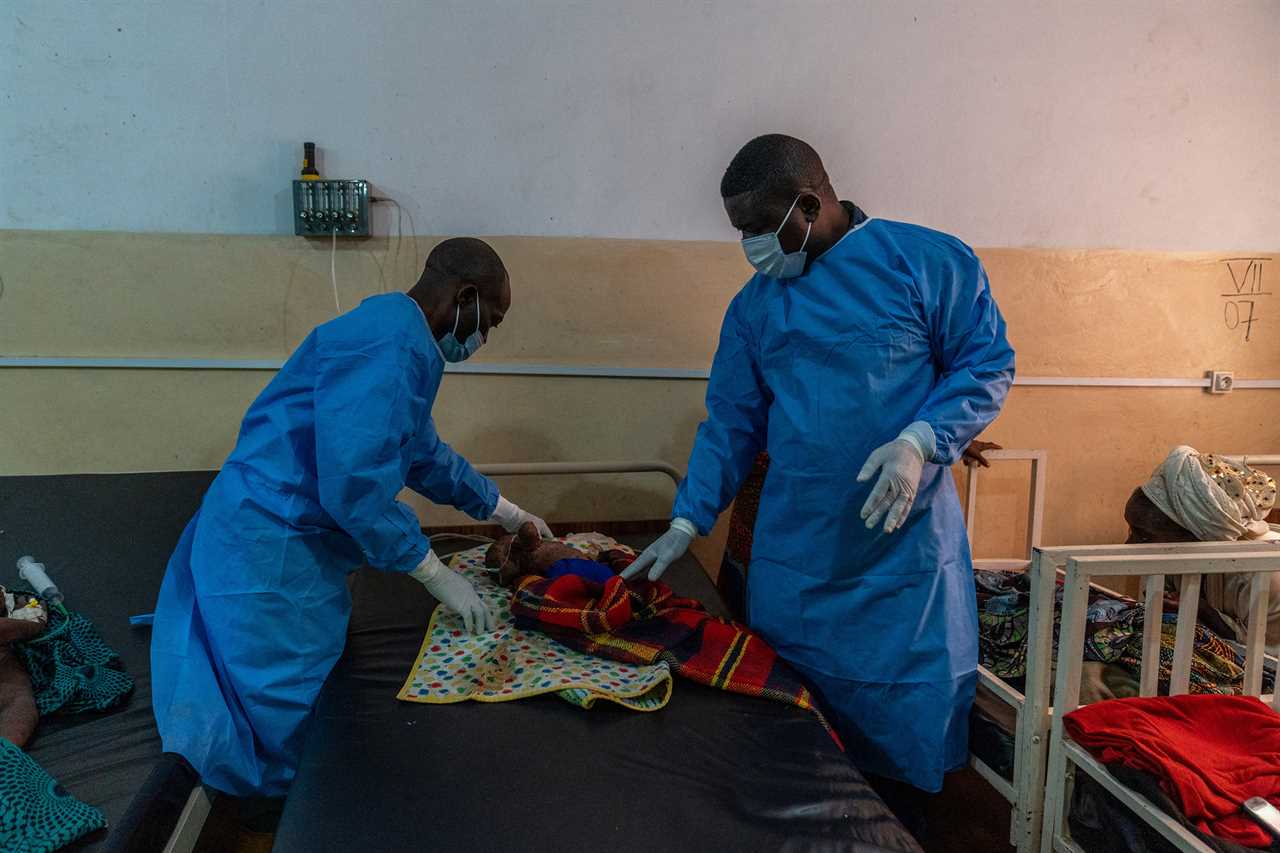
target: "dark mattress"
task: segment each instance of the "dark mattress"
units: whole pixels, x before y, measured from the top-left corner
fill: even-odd
[[[137,685],[124,706],[102,714],[44,717],[26,751],[75,796],[103,810],[110,826],[66,850],[108,850],[123,846],[122,831],[135,830],[126,819],[139,816],[129,810],[155,770],[173,770],[160,764],[161,748],[151,709],[149,629],[129,627],[128,616],[152,611],[168,558],[213,476],[211,472],[166,474],[0,477],[0,584],[18,583],[16,560],[27,553],[45,564],[51,577],[65,595],[67,606],[88,615],[108,644],[118,652]],[[172,776],[163,785],[185,800],[185,792],[173,791]]]
[[[603,702],[586,712],[551,695],[496,704],[423,705],[395,699],[419,650],[435,602],[414,580],[363,569],[351,578],[354,604],[345,653],[324,688],[304,755],[275,840],[278,853],[364,850],[555,851],[598,848],[616,853],[667,851],[916,851],[918,847],[810,713],[766,700],[728,694],[677,679],[671,702],[658,713],[636,713]],[[691,558],[674,565],[666,577],[678,591],[721,609],[712,584]]]

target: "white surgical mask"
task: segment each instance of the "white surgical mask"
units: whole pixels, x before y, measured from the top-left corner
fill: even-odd
[[[741,241],[746,258],[756,270],[764,275],[779,279],[794,278],[803,272],[807,257],[804,248],[811,233],[812,221],[808,222],[805,237],[799,250],[789,254],[784,252],[779,241],[778,234],[786,224],[800,197],[799,194],[789,208],[776,232],[757,235]]]

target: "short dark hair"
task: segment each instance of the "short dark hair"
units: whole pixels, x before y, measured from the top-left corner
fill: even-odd
[[[506,268],[496,251],[483,240],[468,237],[446,239],[434,247],[427,258],[420,281],[435,280],[462,280],[474,283],[499,282],[507,278]]]
[[[749,192],[796,192],[805,187],[819,187],[827,181],[825,171],[818,153],[802,140],[782,134],[769,134],[754,138],[741,148],[733,158],[723,176],[720,189],[722,198],[728,198]]]

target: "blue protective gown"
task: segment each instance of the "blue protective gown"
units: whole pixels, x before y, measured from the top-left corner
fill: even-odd
[[[319,690],[343,649],[350,604],[345,576],[363,561],[382,570],[409,572],[425,557],[430,547],[414,511],[396,499],[405,485],[438,503],[452,505],[481,520],[493,515],[499,490],[439,438],[430,414],[445,363],[417,304],[403,293],[373,296],[352,311],[314,330],[248,410],[236,445],[183,534],[164,577],[155,616],[152,644],[154,710],[165,750],[183,754],[210,786],[235,795],[283,796],[295,772],[306,724]]]
[[[732,500],[759,450],[767,446],[771,461],[759,505],[749,570],[748,614],[751,625],[815,685],[858,767],[932,791],[940,790],[944,773],[964,765],[967,752],[967,720],[975,688],[978,644],[975,592],[965,525],[948,467],[998,414],[1014,375],[1014,355],[980,261],[966,245],[949,236],[914,225],[871,219],[856,227],[794,280],[754,276],[728,308],[706,395],[708,418],[700,427],[673,514],[691,520],[704,535]],[[931,424],[937,438],[936,454],[925,466],[916,500],[903,527],[891,534],[866,529],[859,512],[876,480],[860,485],[855,479],[871,452],[918,419]]]

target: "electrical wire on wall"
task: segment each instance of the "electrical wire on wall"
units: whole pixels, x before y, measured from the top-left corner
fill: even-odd
[[[402,206],[397,200],[388,196],[371,197],[370,203],[383,203],[395,205],[397,213],[397,235],[395,252],[391,262],[391,270],[393,275],[398,271],[398,267],[401,247],[403,240],[403,219],[407,216],[409,220],[411,241],[414,260],[414,266],[411,274],[416,277],[420,271],[418,267],[418,254],[416,236],[416,224],[410,211]],[[385,267],[387,256],[392,252],[389,242],[383,263]]]
[[[338,313],[342,313],[336,276],[336,247],[337,229],[332,230],[331,257],[331,280],[336,309]]]

